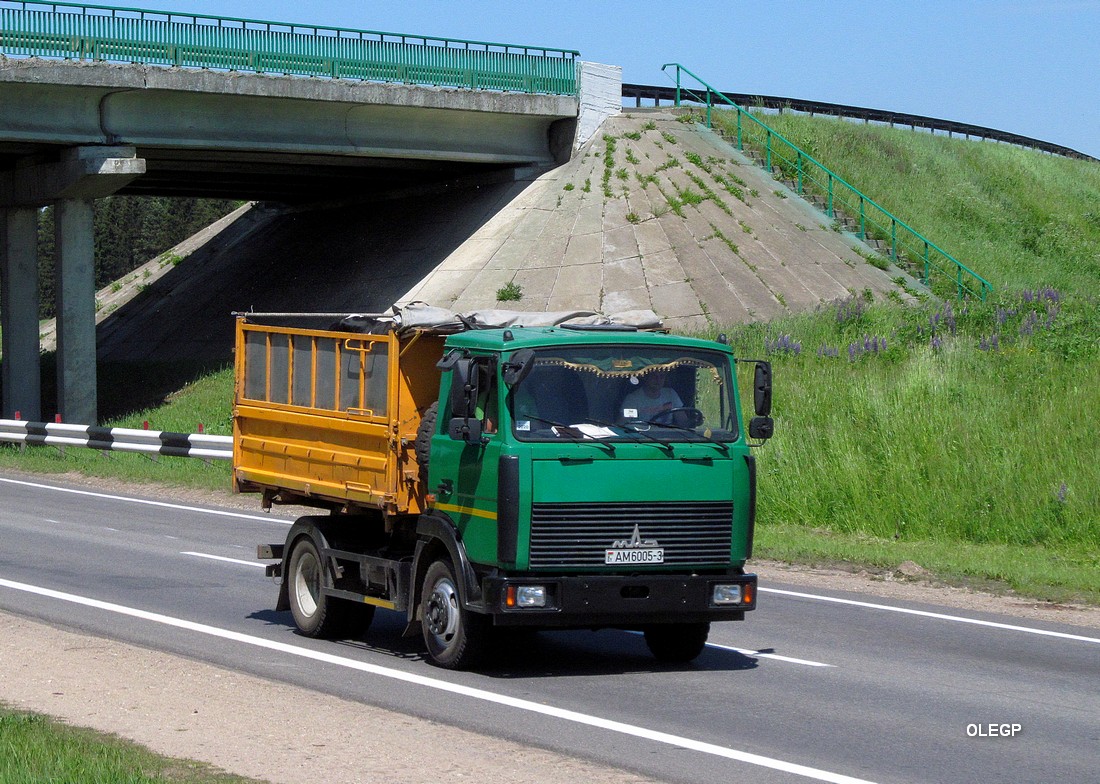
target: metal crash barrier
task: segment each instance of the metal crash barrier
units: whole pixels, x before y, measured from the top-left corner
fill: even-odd
[[[110,428],[75,424],[32,422],[17,420],[0,420],[0,442],[11,442],[29,445],[43,445],[59,447],[83,447],[104,451],[120,451],[179,457],[194,457],[209,460],[232,460],[232,437],[203,434],[193,434],[125,428]]]

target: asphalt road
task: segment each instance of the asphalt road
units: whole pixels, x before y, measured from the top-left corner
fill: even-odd
[[[418,639],[403,640],[397,614],[380,612],[363,641],[318,642],[295,635],[289,613],[273,613],[276,590],[253,557],[256,543],[282,542],[289,518],[131,499],[84,489],[55,489],[52,481],[0,476],[0,608],[70,628],[162,650],[460,727],[633,770],[671,782],[848,782],[1100,782],[1100,632],[1079,628],[773,584],[762,585],[758,608],[745,622],[714,625],[709,649],[691,666],[657,665],[639,636],[619,631],[542,633],[516,642],[492,669],[477,673],[449,673],[425,662]]]

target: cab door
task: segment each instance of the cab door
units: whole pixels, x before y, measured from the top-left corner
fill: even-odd
[[[499,381],[496,356],[474,356],[459,360],[446,376],[450,378],[441,400],[437,432],[433,439],[430,466],[430,489],[437,497],[435,508],[446,513],[457,525],[471,561],[486,563],[495,561],[497,550],[497,482],[499,458],[501,451]],[[455,388],[460,385],[466,388],[466,395]]]

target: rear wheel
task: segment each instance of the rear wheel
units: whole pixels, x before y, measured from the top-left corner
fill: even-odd
[[[684,623],[648,626],[644,631],[645,640],[652,654],[660,661],[672,663],[685,663],[693,660],[704,650],[711,625],[707,622],[703,623]]]
[[[421,614],[422,633],[431,658],[438,666],[448,669],[462,669],[470,667],[481,659],[487,647],[490,628],[489,620],[486,616],[470,612],[463,608],[453,565],[447,560],[437,560],[429,566],[423,584]]]
[[[324,595],[322,589],[325,580],[323,560],[314,541],[308,537],[303,537],[296,542],[291,553],[287,574],[287,585],[290,607],[296,626],[303,635],[316,638],[333,638],[354,636],[366,630],[373,618],[374,606]]]

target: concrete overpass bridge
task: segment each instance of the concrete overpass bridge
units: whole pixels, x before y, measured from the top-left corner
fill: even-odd
[[[574,146],[620,106],[618,87],[599,89],[608,71],[582,63],[574,51],[68,4],[0,0],[0,99],[0,310],[3,340],[2,417],[41,418],[36,244],[38,211],[47,204],[55,207],[58,410],[68,422],[94,422],[97,414],[92,212],[93,200],[113,194],[180,195],[300,202],[369,196],[415,185],[439,184],[489,172],[546,167],[567,160]]]

